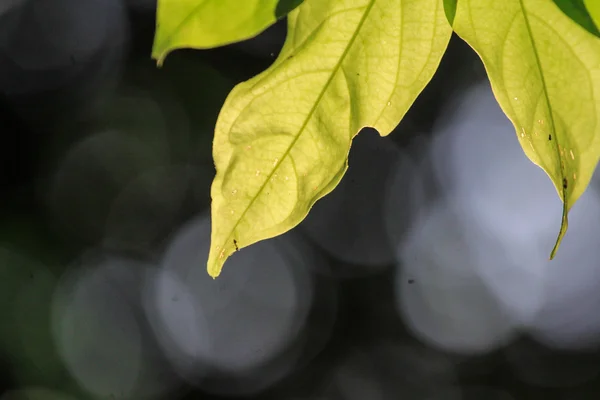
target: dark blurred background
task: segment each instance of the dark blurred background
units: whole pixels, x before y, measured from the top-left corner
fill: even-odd
[[[547,261],[560,224],[560,201],[548,177],[524,156],[512,127],[495,102],[481,62],[467,45],[454,36],[437,74],[395,131],[383,139],[373,130],[361,131],[351,150],[349,171],[338,188],[315,206],[302,225],[280,237],[245,248],[230,259],[218,280],[209,279],[205,267],[210,237],[209,190],[214,171],[211,153],[212,132],[222,103],[234,85],[255,75],[271,65],[285,39],[285,20],[254,39],[214,50],[173,52],[160,70],[150,58],[156,3],[151,0],[1,0],[0,11],[0,400],[136,399],[221,399],[346,400],[600,399],[600,179],[595,179],[571,213],[570,229],[554,262]]]

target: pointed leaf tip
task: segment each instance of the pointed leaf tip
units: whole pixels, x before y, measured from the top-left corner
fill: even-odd
[[[587,188],[600,156],[600,41],[568,16],[553,2],[545,0],[459,0],[453,26],[455,32],[475,50],[483,61],[495,96],[502,109],[515,127],[518,139],[527,157],[547,173],[563,202],[561,227],[550,257],[554,258],[568,227],[567,213]]]
[[[217,172],[211,191],[212,203],[211,208],[212,222],[211,247],[207,268],[210,276],[218,276],[225,261],[235,250],[233,236],[245,246],[279,235],[293,228],[303,220],[314,203],[334,189],[345,173],[352,138],[364,127],[373,127],[385,136],[393,130],[434,74],[447,47],[452,31],[446,19],[441,0],[306,0],[288,16],[288,33],[285,44],[279,56],[268,70],[248,81],[240,84],[231,92],[220,113],[215,132],[213,154]]]
[[[444,1],[443,6],[444,4],[444,11],[448,21],[451,26],[453,25],[455,16],[456,14],[457,4],[458,0],[442,0]]]
[[[563,207],[561,223],[560,229],[554,246],[551,252],[549,260],[553,260],[557,253],[559,247],[568,229],[568,210],[566,205],[563,201]]]
[[[156,26],[152,53],[154,58],[159,60],[159,66],[169,53],[175,50],[184,48],[205,49],[218,47],[253,38],[262,32],[299,4],[302,0],[158,0],[156,16]]]

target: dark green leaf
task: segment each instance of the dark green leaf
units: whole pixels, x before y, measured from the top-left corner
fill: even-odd
[[[589,32],[598,37],[600,37],[600,32],[593,20],[584,3],[584,0],[553,0],[556,5],[568,16],[579,25]]]
[[[276,7],[275,14],[276,19],[279,19],[286,16],[287,14],[300,5],[303,1],[304,0],[279,0],[279,1]]]
[[[444,0],[444,10],[449,23],[450,23],[451,27],[453,24],[456,12],[458,0]]]

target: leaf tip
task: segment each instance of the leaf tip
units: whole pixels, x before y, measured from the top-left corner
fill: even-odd
[[[157,68],[162,68],[164,63],[164,61],[168,52],[165,52],[153,51],[151,58],[156,61]]]
[[[554,246],[551,252],[549,259],[553,260],[555,257],[562,240],[565,235],[568,228],[568,206],[565,200],[563,204],[562,218],[560,230]]]
[[[208,259],[207,266],[207,271],[210,276],[215,279],[220,275],[223,266],[225,262],[231,253],[226,252],[225,249],[221,249],[217,245],[216,249],[211,248]]]
[[[222,264],[214,262],[212,264],[209,260],[209,262],[207,266],[207,271],[209,275],[213,278],[213,280],[217,278],[220,274],[222,269]]]
[[[456,13],[457,5],[458,0],[445,0],[443,1],[444,11],[445,13],[450,26],[453,26]]]
[[[161,39],[157,33],[153,43],[151,54],[151,58],[156,61],[157,67],[160,68],[162,67],[167,56],[169,54],[174,50],[178,49],[176,48],[170,47],[168,43]]]

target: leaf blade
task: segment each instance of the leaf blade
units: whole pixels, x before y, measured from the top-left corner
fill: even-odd
[[[298,224],[317,200],[333,190],[347,169],[347,159],[352,138],[365,126],[375,127],[383,136],[392,131],[433,75],[447,46],[451,33],[441,0],[308,0],[289,15],[288,37],[280,56],[267,71],[235,88],[227,99],[217,122],[213,151],[217,174],[211,188],[213,227],[210,252],[207,266],[210,276],[217,277],[226,258],[234,251],[234,238],[239,248],[283,233]]]
[[[553,258],[568,227],[568,212],[587,187],[600,155],[600,126],[597,119],[600,112],[600,40],[574,22],[552,3],[541,0],[509,0],[504,2],[460,0],[454,22],[454,31],[475,50],[483,61],[496,99],[515,127],[517,136],[526,155],[548,174],[563,202],[561,225],[557,240],[549,257]]]
[[[157,5],[156,22],[156,29],[151,57],[156,60],[158,65],[162,65],[167,55],[174,50],[185,48],[204,49],[217,47],[252,38],[260,33],[301,3],[303,0],[246,0],[242,2],[238,0],[159,0]]]
[[[600,30],[600,2],[593,0],[584,0],[584,3],[586,8],[596,27]]]

